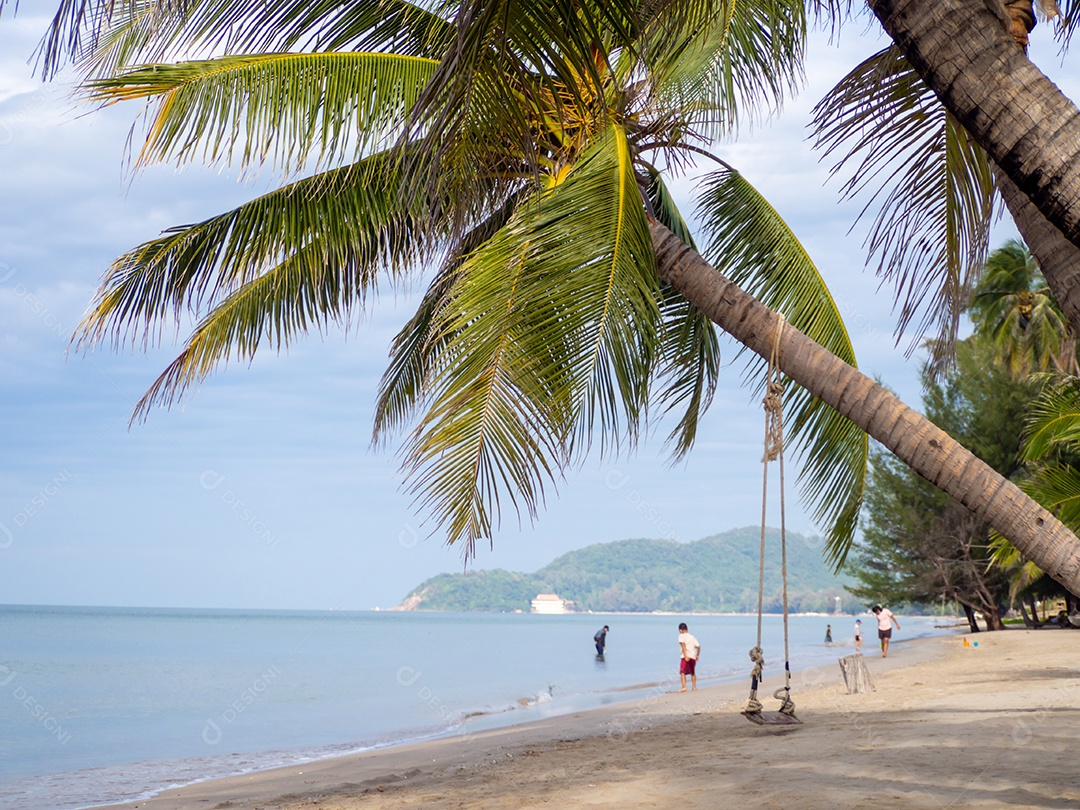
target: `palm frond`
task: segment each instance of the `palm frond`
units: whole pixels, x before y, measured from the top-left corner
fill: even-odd
[[[671,25],[693,26],[705,19],[717,0],[663,1],[644,5],[636,0],[615,0],[551,3],[546,0],[465,0],[453,19],[458,34],[417,106],[408,133],[411,138],[425,132],[437,159],[432,165],[446,165],[452,174],[465,165],[483,178],[489,166],[470,154],[454,154],[478,140],[477,134],[496,132],[512,153],[536,176],[550,171],[556,162],[563,169],[576,161],[578,154],[605,128],[607,120],[635,94],[618,84],[613,63],[642,46],[649,33],[643,26],[650,15],[665,15]],[[469,174],[461,173],[461,184],[468,182]]]
[[[55,73],[70,58],[91,76],[103,77],[136,64],[206,57],[224,52],[309,51],[386,51],[427,58],[440,59],[455,35],[448,18],[458,3],[433,2],[420,5],[400,0],[341,4],[330,0],[169,0],[63,0],[38,53],[45,76]]]
[[[452,304],[454,287],[459,278],[461,264],[473,252],[508,224],[513,214],[527,196],[523,192],[512,197],[490,217],[478,225],[448,251],[448,257],[430,284],[417,310],[395,338],[391,347],[389,365],[381,380],[377,400],[373,431],[373,443],[405,424],[424,397],[432,368],[455,335],[446,329],[437,332],[435,326],[443,316],[444,308]]]
[[[1075,454],[1080,452],[1080,379],[1072,377],[1059,377],[1052,375],[1038,375],[1045,383],[1030,410],[1024,430],[1023,461],[1033,461],[1050,458],[1061,453]]]
[[[441,212],[439,202],[404,198],[394,157],[382,154],[375,158],[293,183],[198,224],[175,228],[121,256],[110,268],[75,336],[78,345],[89,346],[110,338],[119,345],[128,334],[133,344],[140,336],[145,346],[156,343],[166,319],[180,320],[185,311],[207,311],[270,269],[287,262],[293,254],[317,252],[325,264],[340,273],[345,297],[358,297],[378,272],[394,273],[433,254],[438,245]]]
[[[156,0],[140,0],[114,6],[112,13],[93,36],[83,52],[73,55],[81,72],[88,77],[113,75],[136,64],[167,61],[171,45],[185,29],[189,11],[194,4],[161,3]]]
[[[205,61],[143,66],[88,83],[87,89],[92,99],[107,102],[136,99],[158,100],[138,164],[174,160],[180,163],[197,160],[209,163],[232,159],[240,143],[239,160],[242,167],[271,161],[275,167],[291,170],[308,161],[314,155],[319,165],[353,159],[392,137],[438,65],[434,60],[388,54],[342,52],[313,54],[279,53],[224,57]]]
[[[1080,529],[1080,470],[1072,466],[1056,462],[1052,462],[1038,469],[1019,483],[1022,490],[1041,504],[1067,526],[1075,530]]]
[[[842,192],[848,197],[869,195],[863,214],[878,208],[866,242],[871,259],[876,258],[878,275],[896,285],[900,306],[896,331],[899,339],[921,313],[908,352],[914,351],[927,331],[936,330],[935,351],[949,352],[955,341],[961,309],[986,255],[995,194],[988,158],[938,101],[894,45],[869,58],[845,77],[814,110],[817,145],[827,156],[840,153],[833,173],[852,167]]]
[[[170,17],[183,19],[185,3],[180,0],[83,0],[60,0],[49,29],[37,49],[37,63],[45,80],[55,76],[69,60],[85,57],[94,51],[117,20],[119,25],[130,26],[141,16],[143,20]],[[5,2],[0,2],[1,11]]]
[[[684,42],[676,42],[678,46],[656,73],[657,94],[684,110],[688,127],[707,138],[718,138],[732,133],[741,124],[779,109],[784,99],[801,81],[807,31],[804,4],[793,0],[767,0],[754,3],[731,2],[723,4],[707,25],[691,32]]]
[[[420,416],[405,448],[405,466],[420,505],[445,526],[449,542],[462,541],[468,554],[479,538],[490,536],[505,500],[533,517],[546,487],[575,451],[587,450],[594,429],[608,442],[635,435],[643,415],[659,318],[654,260],[625,132],[615,126],[537,204],[518,209],[506,226],[468,255],[458,268],[449,303],[437,310],[427,346],[436,346],[439,354],[426,360],[428,410]]]
[[[1045,572],[1034,563],[1025,559],[1019,550],[1006,538],[992,530],[990,536],[990,566],[1009,572],[1009,594],[1010,600],[1014,600],[1025,589],[1044,576]]]
[[[1054,369],[1067,374],[1075,373],[1077,368],[1075,337],[1061,309],[1045,281],[1034,258],[1022,242],[1011,240],[992,252],[985,265],[968,307],[977,335],[991,346],[996,361],[1006,366],[1015,378]]]
[[[1061,49],[1063,53],[1067,51],[1071,43],[1072,37],[1076,30],[1080,11],[1080,3],[1076,0],[1062,0],[1057,4],[1059,12],[1056,17],[1055,35],[1061,43]]]
[[[155,406],[168,407],[181,398],[190,387],[200,382],[233,358],[251,361],[262,344],[279,350],[286,348],[291,341],[315,328],[324,328],[332,322],[341,322],[356,304],[362,304],[365,292],[370,283],[356,283],[336,265],[328,263],[320,245],[310,245],[290,256],[281,264],[235,290],[209,312],[196,328],[178,357],[170,364],[138,402],[131,418],[133,422],[147,417]]]
[[[709,242],[704,254],[717,268],[772,309],[782,313],[792,325],[848,363],[855,365],[854,351],[835,302],[813,262],[782,219],[760,194],[734,169],[724,169],[710,175],[703,183],[698,205]],[[869,448],[868,437],[857,426],[796,385],[788,385],[784,396],[787,428],[802,461],[801,496],[818,522],[828,526],[827,556],[838,567],[842,564],[853,540],[865,491]],[[763,386],[765,378],[764,360],[751,360],[747,373]]]

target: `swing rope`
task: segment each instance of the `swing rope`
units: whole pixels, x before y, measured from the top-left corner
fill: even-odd
[[[768,480],[768,464],[775,459],[779,462],[782,588],[785,670],[785,686],[774,692],[774,698],[782,701],[781,713],[794,717],[795,706],[790,696],[789,624],[786,543],[786,536],[782,409],[783,384],[779,366],[780,345],[785,321],[783,315],[778,315],[769,362],[766,393],[763,403],[765,411],[765,430],[763,464],[762,509],[759,560],[759,579],[756,644],[748,654],[754,665],[751,675],[751,691],[744,713],[760,714],[764,709],[757,697],[757,689],[763,679],[764,659],[762,644],[762,627]]]

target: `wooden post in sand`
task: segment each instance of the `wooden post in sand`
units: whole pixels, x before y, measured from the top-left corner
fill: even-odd
[[[848,694],[855,694],[876,691],[862,654],[858,653],[837,659],[847,687]]]

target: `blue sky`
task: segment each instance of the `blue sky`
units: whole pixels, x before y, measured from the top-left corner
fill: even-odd
[[[415,512],[398,470],[397,447],[371,448],[372,405],[390,340],[411,311],[412,290],[387,292],[347,333],[313,334],[280,355],[263,351],[251,365],[231,364],[170,410],[156,411],[147,423],[127,428],[132,406],[176,352],[172,334],[156,349],[100,347],[88,355],[68,351],[68,341],[102,273],[115,256],[165,229],[225,210],[274,182],[270,175],[242,181],[231,171],[159,166],[134,175],[126,171],[128,132],[140,108],[132,104],[93,112],[72,100],[67,82],[41,85],[28,62],[54,8],[52,1],[29,0],[0,21],[0,603],[350,609],[392,606],[425,577],[462,568],[461,550],[448,547]],[[760,521],[762,409],[741,382],[742,364],[728,345],[720,387],[689,461],[671,468],[660,441],[649,441],[630,458],[589,458],[552,491],[536,525],[505,514],[493,548],[481,547],[474,567],[534,570],[574,547],[635,537],[670,537],[688,541]],[[864,269],[863,226],[849,233],[859,206],[838,201],[838,185],[805,139],[810,108],[857,60],[882,46],[877,36],[853,25],[836,47],[818,35],[811,44],[807,88],[780,118],[715,149],[761,189],[799,235],[831,285],[850,329],[861,367],[918,406],[917,362],[894,345],[891,291]],[[791,493],[787,525],[797,532],[818,533]],[[1066,75],[1044,30],[1035,45],[1047,53],[1048,72]],[[693,179],[677,184],[683,211],[692,212]],[[1076,80],[1061,81],[1067,95],[1080,97]]]

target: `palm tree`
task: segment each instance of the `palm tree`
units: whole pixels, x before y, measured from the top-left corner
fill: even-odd
[[[481,12],[473,7],[366,2],[308,14],[298,2],[290,11],[214,1],[184,11],[149,2],[120,14],[97,37],[86,61],[91,95],[101,100],[154,99],[159,105],[138,161],[237,158],[244,167],[267,159],[290,171],[312,154],[317,173],[214,219],[168,233],[118,259],[78,336],[87,344],[141,329],[146,338],[177,305],[206,313],[183,351],[140,402],[136,413],[172,400],[234,353],[247,358],[263,343],[282,346],[310,325],[346,317],[382,277],[395,279],[436,259],[441,265],[416,315],[400,333],[379,396],[376,437],[406,428],[406,470],[419,501],[468,552],[492,531],[501,499],[533,515],[559,471],[597,439],[603,450],[634,443],[651,410],[676,416],[670,437],[676,458],[687,452],[714,385],[719,360],[712,324],[657,277],[648,227],[650,217],[691,240],[657,166],[680,167],[713,136],[729,132],[758,108],[774,107],[797,76],[805,29],[801,4],[778,0],[772,6],[666,7],[589,8],[574,20],[582,31],[536,33],[550,22],[547,7],[517,14],[508,31],[483,14],[469,26],[453,20]],[[855,360],[835,306],[806,252],[756,191],[730,166],[714,157],[719,166],[704,195],[714,256],[840,356]],[[868,441],[856,427],[796,387],[790,388],[793,435],[805,438],[804,492],[841,554],[856,526]],[[140,65],[140,60],[215,39],[220,25],[230,29],[230,50],[267,49],[175,64]],[[321,32],[310,54],[293,52],[315,30]],[[627,24],[635,52],[621,47]]]
[[[1018,483],[1025,492],[1051,510],[1064,523],[1075,531],[1080,530],[1080,400],[1080,378],[1045,372],[1041,377],[1042,386],[1024,426],[1022,457],[1027,469]],[[1046,572],[1039,563],[1026,555],[1005,537],[992,538],[994,564],[1012,573],[1012,597],[1041,580]]]
[[[993,350],[995,360],[1005,365],[1014,376],[1021,377],[1033,373],[1054,370],[1066,374],[1075,374],[1077,370],[1075,339],[1044,279],[1034,258],[1022,242],[1011,240],[991,254],[983,269],[979,282],[972,295],[969,309],[977,334],[984,339]]]
[[[876,257],[883,278],[895,280],[902,306],[897,331],[902,333],[913,314],[929,300],[922,324],[908,351],[917,347],[924,328],[937,327],[936,349],[947,353],[955,339],[960,306],[986,257],[995,186],[1036,259],[1074,332],[1080,329],[1080,250],[1046,219],[1041,211],[991,159],[961,123],[958,108],[941,95],[943,76],[937,71],[928,85],[907,57],[911,47],[895,43],[853,69],[814,110],[819,147],[842,156],[834,172],[850,162],[856,166],[843,190],[849,195],[871,190],[871,203],[883,200],[867,242],[872,257]],[[1026,49],[1027,35],[1035,22],[1030,0],[1014,0],[995,10],[999,20],[1009,19],[1011,37]],[[1076,24],[1075,0],[1065,3],[1065,14],[1059,13],[1053,0],[1040,0],[1040,6],[1056,20],[1056,30],[1067,45]],[[1001,37],[997,43],[1013,58],[1017,48]],[[981,88],[983,103],[1001,104]],[[971,24],[984,27],[988,21],[981,16]],[[935,50],[924,55],[936,60],[943,51]],[[1046,108],[1044,100],[1037,99],[1041,117]],[[974,81],[982,82],[982,72],[975,72]],[[959,18],[952,19],[953,26],[964,24]],[[938,6],[926,11],[937,14]]]
[[[899,327],[901,331],[926,298],[931,300],[922,326],[938,325],[938,339],[931,341],[933,367],[939,369],[952,360],[960,303],[973,285],[977,337],[995,344],[997,357],[1019,374],[1053,368],[1073,374],[1076,364],[1074,333],[1080,322],[1080,250],[1070,243],[993,163],[913,69],[896,43],[854,68],[814,110],[819,148],[841,155],[835,171],[850,163],[855,167],[843,190],[849,195],[871,191],[871,203],[883,198],[867,243],[879,257],[879,273],[896,281],[898,293],[904,296]],[[1060,309],[1047,288],[1033,258],[1021,244],[1010,245],[984,262],[996,191],[1005,200],[1021,233],[1036,246],[1040,261],[1051,270]],[[999,534],[994,537],[996,563],[1015,572],[1017,588],[1043,574],[1033,563],[1022,564],[1020,552]],[[1021,486],[1058,515],[1057,487],[1042,488],[1040,472],[1049,474],[1046,484],[1060,483],[1064,470],[1037,470],[1021,478]],[[1029,2],[1008,5],[1015,39],[1025,41],[1033,22]],[[1059,27],[1067,38],[1075,15]]]
[[[163,321],[190,307],[204,316],[186,346],[140,403],[138,411],[173,400],[230,356],[250,357],[260,345],[283,346],[311,326],[347,318],[381,277],[395,278],[435,257],[442,263],[417,314],[399,336],[381,391],[377,433],[407,426],[406,465],[421,503],[467,548],[490,533],[502,498],[534,515],[556,473],[596,439],[603,450],[635,439],[652,409],[676,410],[675,453],[689,450],[698,416],[707,405],[717,363],[710,319],[798,382],[795,423],[807,455],[804,491],[831,525],[833,558],[841,560],[854,528],[865,470],[866,440],[845,417],[994,525],[1069,587],[1080,588],[1080,543],[1059,522],[943,433],[836,355],[851,352],[836,312],[806,254],[760,196],[726,163],[705,187],[712,258],[785,312],[791,325],[719,273],[693,247],[658,167],[677,167],[763,102],[775,103],[798,70],[804,24],[801,5],[580,3],[570,15],[553,15],[549,4],[450,4],[424,8],[401,2],[323,7],[216,0],[181,8],[149,1],[122,8],[92,33],[91,90],[100,100],[159,99],[140,159],[226,159],[237,149],[243,165],[268,161],[286,169],[313,164],[317,173],[207,222],[175,229],[117,260],[79,331],[81,341],[155,339]],[[197,43],[226,50],[223,56],[177,64],[138,64]],[[71,0],[64,9],[86,9],[89,0]]]
[[[1075,104],[1032,64],[991,8],[995,4],[972,0],[869,0],[869,6],[919,75],[1014,185],[1073,246],[1080,248],[1080,154],[1080,115]],[[1065,287],[1057,283],[1051,263],[1046,261],[1030,235],[1025,234],[1055,292]],[[1077,328],[1071,305],[1062,305]],[[1074,22],[1075,13],[1066,16]]]

